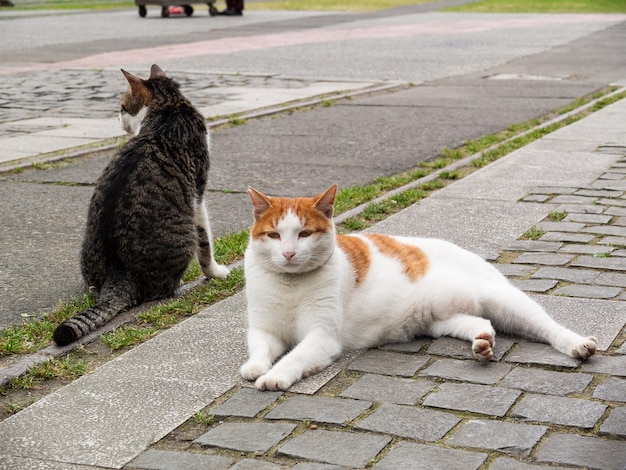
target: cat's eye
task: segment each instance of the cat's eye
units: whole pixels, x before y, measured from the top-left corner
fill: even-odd
[[[276,232],[269,232],[265,234],[270,238],[275,239],[280,239],[280,234]]]
[[[313,233],[313,231],[308,230],[304,230],[299,233],[299,237],[301,238],[305,238],[311,236]]]

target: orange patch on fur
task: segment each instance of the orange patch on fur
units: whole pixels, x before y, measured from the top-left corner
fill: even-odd
[[[364,235],[375,244],[381,253],[385,255],[398,260],[403,264],[404,272],[409,278],[413,282],[424,276],[428,270],[429,265],[429,261],[425,253],[417,247],[402,243],[392,237],[378,234],[370,234]]]
[[[368,244],[360,238],[348,235],[337,235],[337,243],[340,248],[347,256],[356,274],[356,282],[357,286],[363,282],[368,272],[370,264],[370,254]]]
[[[303,223],[303,229],[317,233],[326,232],[333,229],[331,221],[315,207],[315,202],[314,198],[289,198],[267,197],[270,203],[268,209],[264,211],[254,223],[251,230],[251,236],[257,238],[268,232],[276,231],[276,227],[280,220],[286,216],[289,211],[298,216]]]

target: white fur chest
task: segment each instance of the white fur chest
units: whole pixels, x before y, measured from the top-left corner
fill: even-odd
[[[248,303],[248,318],[249,326],[261,329],[272,334],[291,346],[302,340],[306,334],[314,328],[322,328],[334,336],[339,336],[342,322],[342,315],[338,284],[328,266],[307,273],[291,274],[274,273],[258,266],[248,258],[246,262],[246,295]]]

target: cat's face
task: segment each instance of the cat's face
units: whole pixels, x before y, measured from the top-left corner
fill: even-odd
[[[333,186],[323,194],[310,198],[275,198],[266,196],[252,188],[248,191],[254,206],[255,221],[252,228],[250,249],[254,250],[257,259],[268,269],[275,272],[292,273],[301,273],[314,270],[328,261],[335,248],[335,231],[332,219],[334,198],[337,186]]]

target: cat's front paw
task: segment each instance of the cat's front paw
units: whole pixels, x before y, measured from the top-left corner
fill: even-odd
[[[572,353],[571,355],[575,358],[584,360],[594,355],[596,351],[597,347],[597,339],[594,337],[587,337],[579,344],[575,345],[572,349]]]
[[[256,388],[261,391],[283,391],[288,389],[294,382],[294,381],[283,375],[270,372],[258,378],[255,383]]]
[[[255,380],[267,373],[272,365],[250,360],[241,367],[240,372],[242,378],[246,380],[251,381]]]
[[[482,361],[488,361],[492,358],[493,354],[493,348],[495,344],[495,340],[493,334],[489,332],[484,332],[477,335],[474,339],[472,347],[472,350],[476,358]]]

